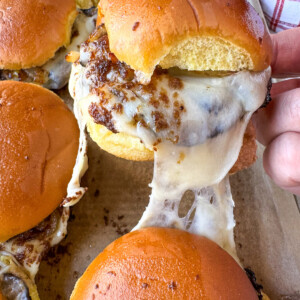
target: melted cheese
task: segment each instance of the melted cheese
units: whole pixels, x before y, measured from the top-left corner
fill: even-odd
[[[62,48],[56,53],[55,57],[41,67],[49,73],[49,80],[43,86],[50,89],[59,89],[66,85],[68,81],[71,70],[71,64],[66,61],[65,58],[68,53],[72,51],[78,51],[80,44],[84,42],[88,37],[90,33],[94,30],[97,14],[91,17],[89,17],[84,14],[80,12],[76,19],[74,26],[77,31],[78,31],[78,35],[72,38],[71,42],[66,48]]]
[[[156,159],[153,180],[151,184],[152,189],[149,204],[137,226],[132,230],[136,230],[145,227],[151,227],[153,226],[178,228],[184,230],[203,236],[205,236],[217,243],[237,260],[233,235],[233,231],[235,224],[233,212],[234,202],[232,198],[228,176],[217,184],[207,187],[203,187],[193,188],[187,181],[183,181],[179,187],[169,184],[161,184],[161,170],[158,170]],[[179,206],[183,195],[186,190],[192,190],[195,195],[195,199],[192,205],[184,217],[179,217]]]
[[[270,77],[270,69],[260,73],[241,72],[221,78],[181,78],[184,83],[184,105],[187,111],[185,118],[182,122],[186,122],[180,134],[178,145],[165,140],[158,145],[155,153],[154,174],[153,180],[151,185],[152,191],[149,204],[140,221],[135,229],[152,226],[174,227],[187,230],[191,232],[206,236],[221,246],[237,260],[233,235],[233,229],[235,225],[233,211],[234,203],[231,196],[229,180],[226,176],[238,157],[240,151],[245,130],[252,113],[263,103],[267,92],[267,83]],[[195,202],[185,217],[181,218],[178,215],[178,208],[183,195],[186,190],[192,190],[195,195]],[[147,139],[147,133],[145,129],[139,136],[143,140]],[[194,218],[190,221],[190,216],[194,210]],[[210,108],[207,115],[207,104]],[[215,128],[219,129],[215,136]]]
[[[184,87],[175,91],[168,83],[169,75],[160,75],[156,81],[154,97],[136,85],[132,86],[128,90],[123,84],[122,78],[116,78],[116,73],[108,73],[107,77],[114,82],[113,87],[119,90],[116,94],[111,88],[112,83],[100,87],[103,96],[110,101],[105,101],[105,108],[112,113],[112,118],[117,131],[139,137],[149,149],[155,150],[154,175],[151,185],[152,191],[149,204],[140,221],[135,229],[150,226],[177,227],[212,239],[231,254],[238,261],[235,250],[233,235],[233,230],[235,223],[233,213],[234,202],[231,195],[229,181],[227,174],[237,159],[241,148],[244,132],[253,112],[259,108],[264,101],[267,91],[267,85],[271,72],[269,67],[266,71],[258,73],[243,71],[219,78],[192,76],[177,74]],[[90,71],[89,58],[86,53],[81,53],[84,61],[80,64],[74,64],[71,79],[70,91],[75,100],[75,106],[88,108],[93,103],[104,105],[97,95],[89,93],[96,79]],[[183,193],[188,190],[192,190],[195,195],[194,204],[186,216],[181,219],[178,215],[178,209]],[[168,126],[158,127],[153,117],[154,111],[159,111]],[[161,100],[153,106],[151,102],[153,98],[159,99],[162,92],[169,101],[165,105]],[[179,104],[181,109],[179,125],[174,117],[174,111]],[[122,102],[123,113],[116,112],[113,107]],[[132,122],[136,116],[143,121]],[[124,101],[124,95],[130,100]],[[194,217],[191,221],[191,216],[194,211]],[[120,97],[120,88],[123,93]]]
[[[73,169],[72,177],[68,185],[67,190],[67,195],[63,202],[63,207],[69,207],[75,205],[82,197],[86,191],[86,188],[80,186],[80,181],[82,177],[88,168],[87,147],[87,139],[85,131],[85,125],[79,120],[80,116],[77,111],[77,107],[74,106],[74,113],[78,121],[79,129],[80,129],[79,146],[78,152],[75,165]]]
[[[188,230],[212,239],[237,259],[233,237],[234,220],[233,211],[234,202],[231,197],[229,179],[223,180],[237,159],[246,127],[251,115],[263,102],[267,91],[266,87],[270,76],[270,70],[259,74],[252,74],[248,72],[242,72],[222,78],[181,78],[184,84],[184,90],[178,92],[187,112],[183,118],[178,144],[174,144],[165,140],[156,146],[154,172],[154,177],[151,185],[152,191],[149,204],[141,220],[135,229],[150,226],[175,227]],[[179,218],[178,209],[183,193],[188,190],[193,190],[195,194],[195,202],[186,217]],[[153,133],[146,129],[137,127],[137,135],[151,148]],[[195,210],[194,220],[190,221],[190,214]],[[120,122],[116,128],[127,128]],[[159,137],[163,139],[163,135],[155,133]],[[142,114],[147,115],[144,109]],[[165,83],[164,88],[168,89]]]

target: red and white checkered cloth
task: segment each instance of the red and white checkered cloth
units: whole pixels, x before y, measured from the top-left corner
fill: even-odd
[[[284,30],[297,27],[300,27],[300,0],[260,0],[261,5],[268,25],[270,30],[274,32],[278,32]]]

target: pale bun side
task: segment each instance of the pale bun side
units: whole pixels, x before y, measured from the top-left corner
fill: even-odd
[[[88,9],[92,7],[96,7],[98,4],[99,0],[76,0],[76,2],[77,6],[81,9]]]
[[[72,175],[77,155],[79,143],[79,130],[77,122],[73,114],[56,94],[37,85],[12,81],[1,81],[0,86],[0,160],[1,164],[0,177],[0,243],[16,235],[34,227],[54,211],[61,203],[67,193],[67,187]]]
[[[124,159],[138,161],[146,161],[153,160],[154,156],[153,151],[147,149],[141,140],[137,137],[127,134],[123,132],[118,133],[114,133],[105,127],[104,125],[98,124],[95,121],[89,113],[89,106],[93,99],[93,95],[89,94],[86,98],[81,99],[75,103],[82,116],[79,122],[84,122],[92,140],[96,142],[100,148],[111,154]],[[76,71],[72,73],[71,78],[69,83],[69,87],[71,95],[75,96],[75,87],[77,82],[76,77]]]
[[[192,1],[184,0],[165,1],[157,0],[150,1],[144,0],[102,0],[99,4],[100,11],[99,16],[104,23],[109,36],[110,49],[120,61],[124,62],[132,68],[141,72],[145,78],[149,80],[156,66],[159,65],[164,68],[168,68],[176,66],[182,69],[202,71],[207,70],[217,71],[222,70],[238,71],[244,69],[256,71],[262,71],[270,65],[272,49],[270,36],[263,22],[256,11],[247,1],[235,0]]]
[[[244,271],[229,254],[209,239],[177,229],[152,227],[131,232],[113,242],[94,260],[83,275],[77,282],[70,299],[72,300],[87,299],[202,299],[232,299],[257,300],[257,294]]]
[[[87,129],[92,139],[98,144],[100,148],[115,156],[129,160],[140,161],[146,161],[153,160],[154,156],[153,152],[146,148],[139,138],[123,133],[114,133],[101,124],[96,124],[91,116],[87,112],[83,115],[87,125]],[[256,151],[257,147],[255,138],[256,136],[252,122],[250,122],[247,127],[245,134],[243,138],[243,144],[238,159],[233,167],[230,171],[231,174],[251,166],[256,160]]]
[[[72,27],[77,14],[75,0],[44,0],[40,1],[24,0],[0,0],[1,19],[0,28],[0,68],[16,70],[26,68],[43,65],[47,61],[55,55],[55,53],[60,47],[68,45],[70,41]]]
[[[97,124],[90,118],[87,123],[87,129],[91,137],[98,145],[102,149],[111,154],[124,159],[138,161],[146,161],[153,160],[154,156],[153,152],[146,148],[139,138],[129,135],[125,133],[114,133],[101,124]]]

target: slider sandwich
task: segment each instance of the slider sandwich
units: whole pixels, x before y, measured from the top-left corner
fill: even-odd
[[[234,252],[232,231],[234,223],[232,210],[233,206],[227,174],[248,167],[256,160],[255,130],[249,122],[252,115],[268,97],[271,55],[271,40],[263,22],[253,7],[246,1],[235,0],[227,1],[206,1],[196,0],[192,2],[178,0],[170,2],[160,1],[141,1],[101,0],[98,9],[98,26],[87,41],[81,45],[80,52],[71,56],[77,57],[73,64],[69,87],[81,123],[85,124],[92,138],[103,149],[117,156],[133,160],[148,160],[154,158],[154,175],[149,205],[143,217],[143,226],[171,225],[184,229],[189,226],[190,230],[208,236],[230,252]],[[195,191],[195,220],[190,222],[191,212],[184,218],[179,218],[177,212],[180,199],[186,190]]]
[[[270,37],[264,23],[255,10],[247,1],[235,0],[224,1],[218,0],[207,1],[197,0],[189,1],[177,0],[171,1],[101,0],[98,7],[98,26],[86,42],[81,45],[79,53],[72,53],[73,64],[69,88],[80,121],[100,147],[110,153],[122,158],[141,161],[154,159],[154,171],[149,205],[134,230],[150,227],[170,227],[188,231],[193,234],[210,239],[230,254],[240,264],[236,252],[233,234],[235,223],[233,212],[234,203],[231,194],[228,174],[236,172],[251,165],[256,159],[255,132],[250,120],[253,113],[269,100],[271,70],[270,66],[272,50]],[[194,202],[185,216],[179,216],[179,206],[184,194],[188,189],[194,193]]]
[[[251,300],[260,299],[265,300],[269,299],[261,290],[259,285],[253,280],[252,284],[243,270],[230,255],[215,243],[206,238],[177,229],[151,227],[131,232],[123,236],[112,243],[92,262],[83,275],[77,282],[72,293],[70,300],[92,299],[96,300],[103,299],[209,299]]]
[[[72,50],[78,49],[78,45],[84,41],[94,29],[97,14],[95,9],[76,9],[76,4],[75,0],[34,0],[30,1],[26,0],[2,0],[0,3],[1,17],[0,30],[0,80],[12,80],[36,83],[50,89],[60,89],[67,83],[70,75],[71,65],[65,61],[65,56]]]
[[[43,255],[53,246],[59,243],[66,235],[70,206],[76,203],[85,192],[85,188],[80,187],[80,179],[87,167],[85,134],[79,129],[76,119],[72,113],[58,96],[50,91],[37,85],[12,81],[1,81],[0,86],[0,217],[0,294],[5,299],[39,299],[34,279]]]

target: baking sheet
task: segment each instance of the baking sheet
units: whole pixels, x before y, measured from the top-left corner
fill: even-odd
[[[43,261],[37,279],[37,283],[41,299],[68,299],[76,281],[86,268],[103,248],[120,236],[130,231],[135,226],[142,214],[148,202],[150,190],[148,186],[152,178],[153,162],[133,162],[117,158],[99,149],[97,145],[90,140],[88,153],[89,157],[89,169],[83,180],[83,185],[88,186],[89,190],[84,197],[72,210],[73,217],[69,225],[69,234],[65,240],[51,251],[49,256]],[[264,289],[272,299],[300,299],[300,237],[299,233],[300,225],[300,214],[294,196],[277,188],[265,174],[262,167],[260,158],[254,166],[231,177],[232,192],[236,203],[235,214],[237,224],[235,232],[238,254],[245,267],[250,267],[256,274],[259,282],[264,285]],[[260,147],[259,157],[263,151]]]

